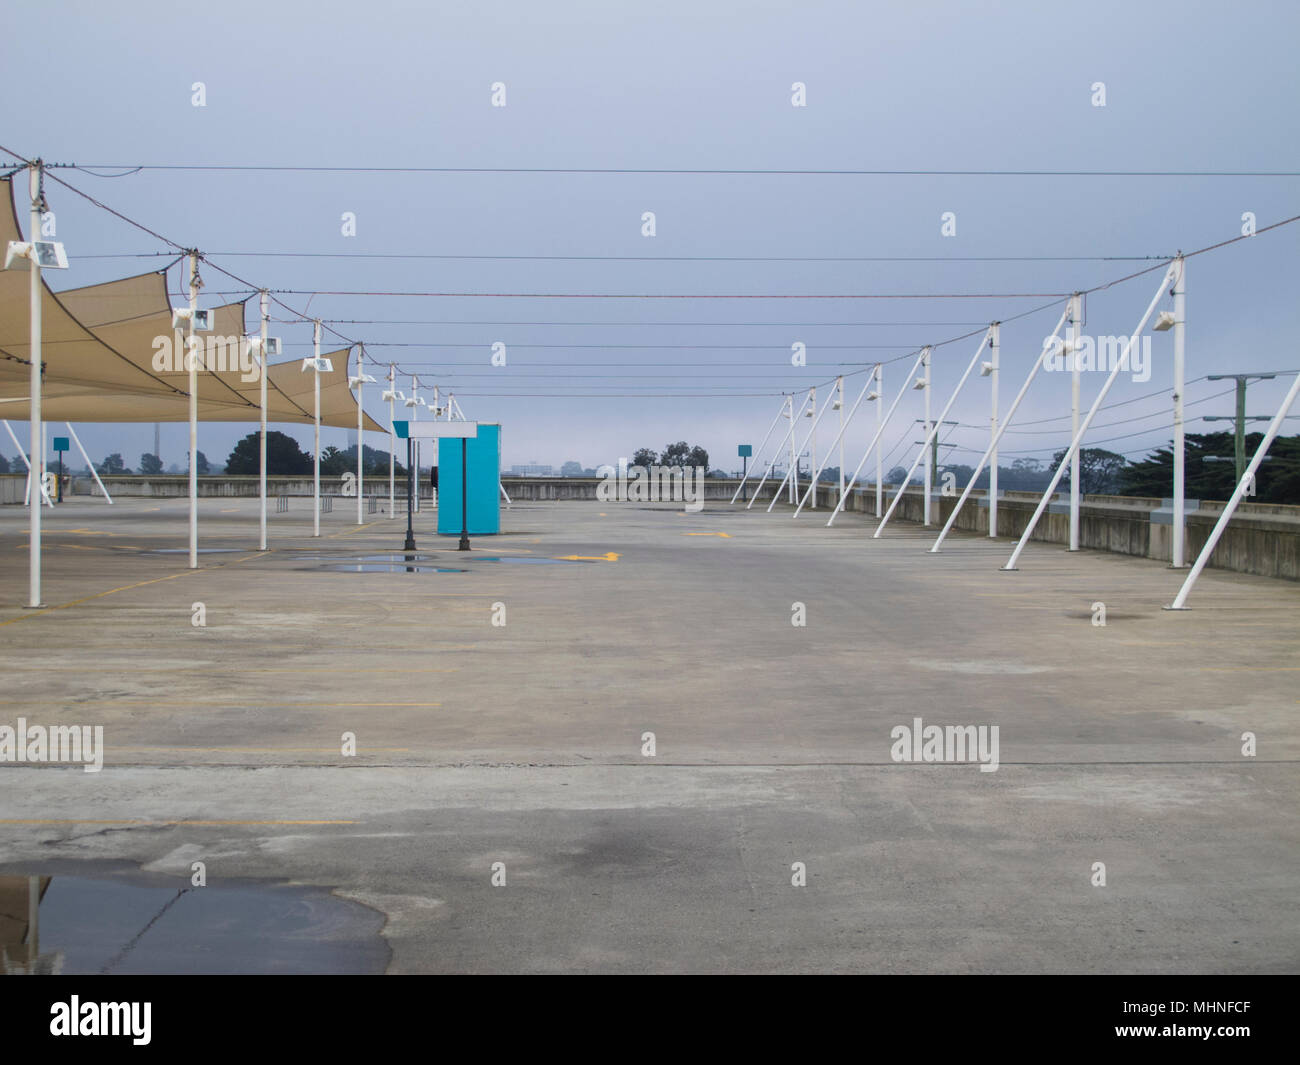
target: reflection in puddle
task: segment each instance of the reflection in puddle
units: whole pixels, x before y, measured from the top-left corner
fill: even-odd
[[[318,569],[328,572],[376,573],[463,573],[467,570],[416,564],[349,563],[322,566]]]
[[[103,877],[0,875],[0,972],[62,974],[181,974],[380,973],[386,968],[390,953],[382,937],[383,915],[362,905],[336,897],[325,889],[248,881],[194,887],[186,880],[105,873]]]

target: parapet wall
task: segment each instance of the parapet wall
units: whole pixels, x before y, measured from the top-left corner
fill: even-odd
[[[1210,560],[1213,567],[1265,576],[1300,580],[1300,507],[1242,502]],[[1080,513],[1080,546],[1170,562],[1172,525],[1169,501],[1151,498],[1094,495],[1083,497]],[[502,482],[513,501],[596,500],[597,478],[506,478]],[[131,476],[105,478],[111,493],[125,497],[184,497],[189,489],[186,476]],[[1039,500],[1038,494],[1010,491],[999,494],[999,536],[1009,539],[1021,536]],[[1189,562],[1196,557],[1226,504],[1218,501],[1188,501],[1186,554]],[[220,475],[198,478],[199,495],[206,497],[257,497],[258,477]],[[1059,493],[1035,529],[1034,541],[1065,545],[1068,541],[1068,498]],[[954,527],[967,533],[988,534],[988,510],[986,492],[972,493]],[[268,477],[268,495],[312,496],[311,477]],[[919,486],[907,489],[892,520],[921,523],[923,499]],[[706,478],[705,501],[714,505],[729,501],[739,483],[732,479]],[[856,512],[875,514],[875,486],[868,485],[853,491],[845,508]],[[0,494],[5,502],[22,503],[24,475],[4,476]],[[839,495],[836,484],[820,484],[817,495],[819,513],[829,513]],[[933,494],[935,535],[957,500]],[[71,492],[77,495],[99,494],[91,478],[72,478]],[[322,477],[322,495],[343,496],[343,479]],[[387,494],[387,477],[365,481],[364,495]],[[769,483],[762,488],[761,501],[770,502],[775,485]],[[885,486],[885,506],[892,497],[893,486]],[[421,496],[430,495],[428,481],[420,485]],[[396,493],[404,499],[404,484],[399,480]]]

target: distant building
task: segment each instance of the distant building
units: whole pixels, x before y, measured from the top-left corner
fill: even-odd
[[[510,471],[512,476],[555,476],[553,465],[530,464],[525,464],[523,465],[513,465]]]

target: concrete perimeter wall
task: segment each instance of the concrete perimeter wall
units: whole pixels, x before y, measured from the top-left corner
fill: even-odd
[[[1300,506],[1241,503],[1210,561],[1213,567],[1266,576],[1300,580]],[[1083,497],[1080,518],[1080,546],[1170,562],[1171,555],[1170,501],[1150,498],[1093,495]],[[515,502],[579,500],[596,501],[597,478],[506,478],[502,482]],[[138,475],[104,479],[114,497],[184,498],[189,490],[185,475],[144,476]],[[1032,493],[1004,492],[999,497],[999,535],[1004,538],[1018,538],[1026,527],[1040,496]],[[1194,561],[1223,508],[1223,502],[1188,501],[1186,559]],[[218,475],[198,478],[199,495],[206,497],[257,497],[257,477]],[[1061,544],[1068,543],[1068,497],[1059,493],[1035,529],[1034,541]],[[958,518],[956,530],[988,534],[987,494],[973,493]],[[310,477],[268,477],[268,495],[311,497],[313,486]],[[892,520],[921,523],[923,493],[914,485],[903,496]],[[705,502],[727,502],[735,491],[737,480],[706,478]],[[25,475],[0,475],[0,502],[22,503]],[[871,484],[853,491],[846,509],[874,515],[876,489]],[[839,494],[836,484],[820,484],[817,496],[819,512],[828,516]],[[935,494],[935,534],[950,514],[957,500]],[[99,495],[92,478],[71,478],[73,495]],[[322,477],[321,494],[337,498],[343,495],[342,478]],[[364,494],[387,495],[387,477],[365,481]],[[768,483],[761,492],[762,502],[769,502],[775,485]],[[419,486],[422,497],[431,494],[427,481]],[[404,484],[399,481],[396,493],[404,499]],[[886,508],[894,488],[886,485]]]

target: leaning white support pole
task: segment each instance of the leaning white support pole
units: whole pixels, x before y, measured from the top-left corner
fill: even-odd
[[[195,326],[197,313],[198,280],[198,252],[191,252],[190,261],[189,306],[190,310],[187,333],[186,361],[188,372],[189,464],[189,542],[188,565],[191,570],[198,567],[197,489],[197,394],[199,354],[196,348]]]
[[[1162,277],[1160,285],[1135,329],[1127,339],[1120,355],[1074,437],[1066,454],[1060,464],[1006,565],[1002,569],[1014,571],[1018,559],[1034,530],[1060,480],[1072,459],[1078,452],[1080,444],[1101,405],[1121,370],[1128,369],[1131,352],[1134,342],[1139,341],[1148,321],[1164,293],[1164,287],[1172,278],[1175,269],[1171,266]]]
[[[842,455],[843,442],[846,426],[851,422],[854,415],[870,389],[874,379],[870,375],[846,419],[842,405],[840,410],[841,422],[836,440],[832,444],[822,465],[829,461],[830,453],[838,443]],[[807,502],[811,489],[811,484],[809,489],[805,493],[792,517],[797,517]],[[812,483],[816,484],[823,467],[819,467],[814,474]],[[841,463],[841,478],[843,475],[843,467]],[[841,484],[841,495],[843,492],[843,484]]]
[[[30,261],[30,375],[29,380],[30,426],[30,476],[48,500],[44,480],[44,465],[42,407],[42,329],[41,270],[38,258],[33,254]],[[29,507],[29,607],[41,607],[42,527],[42,513],[39,503],[28,493],[32,503]],[[35,245],[41,234],[41,219],[42,207],[41,180],[42,164],[38,159],[30,166],[29,189],[31,199],[29,240]]]
[[[1186,599],[1208,561],[1248,487],[1253,484],[1255,475],[1270,446],[1278,434],[1285,419],[1300,393],[1300,372],[1296,377],[1275,417],[1271,422],[1258,448],[1181,587],[1174,601],[1167,609],[1176,610],[1185,609]]]
[[[989,536],[995,538],[997,534],[998,506],[998,460],[996,442],[998,427],[998,396],[1000,349],[1000,323],[995,322],[990,327],[989,343],[990,351],[991,427],[990,436],[991,442],[990,471],[988,495],[989,511]]]
[[[19,456],[27,468],[29,476],[28,480],[27,495],[24,505],[30,505],[31,464],[27,455],[22,448],[7,419],[3,424],[14,444]],[[39,490],[47,505],[54,506],[45,485],[43,479],[38,479]],[[93,473],[93,465],[91,467]]]
[[[1185,259],[1181,256],[1174,261],[1179,272],[1173,287],[1174,308],[1173,345],[1174,349],[1173,386],[1174,421],[1173,458],[1173,499],[1171,564],[1174,569],[1185,567],[1185,433],[1184,406],[1185,371],[1185,312],[1186,270]]]
[[[1079,347],[1083,324],[1081,311],[1082,299],[1077,293],[1071,299],[1072,310],[1071,321],[1067,335],[1071,374],[1071,436],[1077,436],[1079,431],[1080,407],[1081,369],[1079,363]],[[1079,547],[1080,470],[1079,453],[1076,449],[1070,458],[1070,490],[1068,530],[1068,550],[1077,551]]]
[[[798,416],[795,412],[793,406],[793,394],[787,397],[785,408],[790,421],[790,428],[784,438],[778,444],[755,490],[754,495],[747,503],[746,509],[750,509],[758,499],[762,488],[775,465],[777,459],[780,455],[787,439],[792,437]],[[807,402],[807,397],[800,409],[800,415]]]
[[[794,427],[796,423],[792,416],[791,423],[791,433],[789,437],[790,451],[790,461],[787,473],[788,478],[790,471],[794,471],[795,479],[790,482],[789,497],[789,503],[794,504],[795,482],[797,478],[797,465],[799,456],[795,446]],[[815,391],[810,390],[804,405],[801,405],[800,416],[809,399],[815,401]],[[774,494],[774,501],[780,490],[779,487]]]
[[[990,337],[991,330],[986,330],[982,341],[933,427],[927,433],[917,457],[903,479],[903,483],[895,494],[886,513],[882,518],[873,534],[873,538],[879,538],[907,488],[909,481],[919,462],[929,460],[931,446],[951,408],[969,376],[977,364]]]
[[[1035,362],[1000,425],[997,429],[990,444],[976,466],[963,492],[934,544],[930,549],[930,553],[936,553],[957,519],[959,513],[972,491],[977,480],[985,465],[996,453],[997,446],[1005,432],[1043,362],[1051,346],[1055,341],[1069,313],[1068,308],[1062,315],[1055,328],[1043,346]]]
[[[269,314],[269,295],[266,289],[260,292],[260,339],[259,356],[261,365],[260,384],[259,482],[259,550],[267,551],[267,463],[268,385],[269,368],[267,355]]]
[[[900,389],[899,393],[891,405],[887,414],[879,420],[877,429],[852,477],[847,482],[846,491],[842,493],[835,509],[826,524],[830,526],[845,504],[847,496],[871,453],[879,441],[894,412],[907,389]],[[908,373],[909,380],[932,349],[928,346],[923,349]],[[879,475],[877,482],[879,488]]]
[[[313,537],[319,537],[320,533],[320,377],[319,362],[320,356],[321,324],[318,319],[313,324],[314,363],[313,367],[314,395],[315,402],[314,411],[314,444]]]
[[[111,496],[99,476],[85,449],[70,422],[66,422],[65,424],[73,440],[76,444],[85,461],[93,479],[100,489],[108,504],[114,504]]]
[[[766,444],[777,424],[785,410],[787,401],[783,400],[781,406],[760,443],[755,453],[756,457],[761,455]],[[746,470],[729,503],[734,504],[750,475]],[[758,460],[755,456],[756,465]]]
[[[797,451],[801,454],[805,445],[809,442],[815,432],[818,423],[832,405],[823,405],[821,412],[817,414],[809,431],[802,442],[798,446]],[[786,477],[776,489],[772,501],[766,511],[771,512],[787,480],[791,476],[791,472],[787,471]],[[814,492],[816,481],[815,475],[809,486],[809,492]],[[805,500],[808,494],[805,493]]]
[[[359,345],[357,363],[357,488],[357,514],[356,525],[364,524],[363,511],[363,430],[364,347]]]

